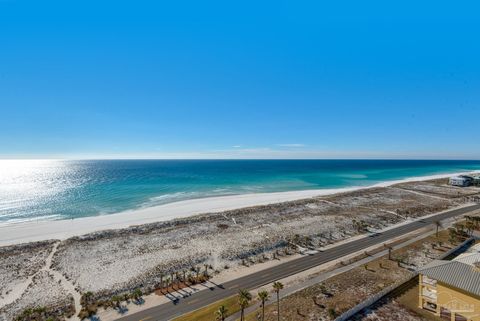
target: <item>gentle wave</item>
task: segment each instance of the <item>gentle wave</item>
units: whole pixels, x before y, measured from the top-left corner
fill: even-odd
[[[146,202],[141,205],[141,208],[151,207],[166,204],[179,201],[191,199],[196,199],[209,197],[220,196],[235,195],[235,193],[229,191],[229,189],[216,189],[209,192],[178,192],[170,194],[165,194],[157,196],[151,198]]]
[[[48,215],[44,216],[34,217],[29,218],[17,219],[13,218],[8,220],[4,222],[0,222],[0,227],[5,226],[30,222],[39,221],[43,221],[56,220],[63,217],[60,215]]]

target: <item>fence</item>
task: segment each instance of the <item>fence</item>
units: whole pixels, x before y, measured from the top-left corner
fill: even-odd
[[[453,248],[446,252],[441,255],[438,259],[444,259],[451,255],[475,240],[475,238],[474,237],[470,237],[470,238],[466,240],[457,246],[458,247]]]
[[[473,203],[480,204],[480,197],[475,195],[473,196],[466,196],[462,198],[463,202],[466,203]]]
[[[396,282],[362,302],[345,312],[334,320],[337,321],[343,321],[347,320],[359,312],[373,304],[394,290],[398,287],[410,281],[418,275],[418,271],[415,271],[412,275],[408,277]],[[438,259],[443,259],[449,256],[468,244],[472,242],[475,238],[470,238],[457,246],[442,254]]]

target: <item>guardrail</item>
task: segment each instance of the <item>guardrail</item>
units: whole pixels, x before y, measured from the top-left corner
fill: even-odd
[[[414,278],[418,276],[418,271],[414,271],[412,275],[405,278],[385,288],[379,292],[371,296],[371,297],[348,310],[335,319],[335,321],[345,321],[361,311],[375,303],[398,287],[410,281]],[[472,237],[463,242],[457,246],[442,254],[438,259],[443,259],[451,255],[476,239]]]

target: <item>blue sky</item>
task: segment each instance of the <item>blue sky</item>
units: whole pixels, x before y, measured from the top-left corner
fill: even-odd
[[[109,158],[480,158],[479,138],[480,102],[480,23],[476,1],[185,1],[26,1],[0,0],[0,157]]]

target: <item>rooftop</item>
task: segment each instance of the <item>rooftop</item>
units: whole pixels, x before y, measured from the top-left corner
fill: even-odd
[[[480,271],[472,264],[468,264],[457,261],[453,261],[435,260],[427,265],[419,271],[422,274],[434,279],[478,296],[480,296]]]
[[[473,179],[472,177],[464,175],[459,175],[461,176],[456,176],[450,178],[452,179]]]
[[[476,262],[480,262],[480,253],[476,252],[478,253],[467,253],[458,257],[453,260],[454,261],[466,264],[473,266],[477,266],[475,264]]]

